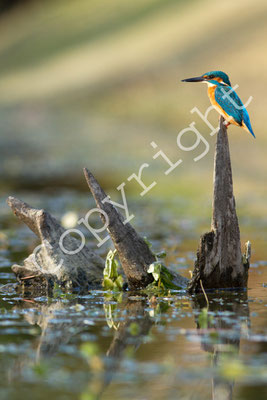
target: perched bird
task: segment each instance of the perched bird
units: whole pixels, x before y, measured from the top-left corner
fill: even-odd
[[[211,103],[218,112],[223,116],[226,121],[226,126],[233,124],[239,126],[243,128],[249,132],[255,137],[250,121],[248,113],[245,107],[235,91],[231,88],[231,84],[229,78],[227,74],[221,71],[210,71],[198,77],[186,79],[182,80],[182,82],[203,82],[208,84],[208,95],[210,99]]]

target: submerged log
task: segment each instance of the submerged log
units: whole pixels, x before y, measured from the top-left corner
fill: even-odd
[[[36,235],[40,239],[41,243],[29,257],[25,259],[23,266],[15,265],[12,266],[12,270],[20,283],[38,286],[45,286],[48,288],[55,283],[57,283],[64,287],[74,289],[72,288],[86,289],[94,287],[100,287],[102,282],[104,265],[102,258],[90,250],[84,245],[78,252],[74,252],[80,247],[81,242],[69,234],[63,235],[68,232],[60,225],[58,221],[47,212],[43,210],[34,209],[27,204],[13,197],[9,197],[7,201],[14,214],[30,228]],[[60,245],[63,239],[64,246]]]
[[[233,193],[232,173],[229,146],[227,133],[227,129],[224,123],[224,119],[220,117],[220,128],[217,137],[214,165],[214,176],[213,213],[211,227],[211,231],[201,236],[192,278],[188,286],[189,293],[200,291],[200,280],[205,289],[224,288],[245,288],[247,284],[250,253],[243,259],[241,251],[240,234],[238,220],[235,205],[235,199]],[[251,249],[247,249],[248,254]]]
[[[123,217],[114,206],[106,201],[107,196],[93,175],[85,167],[84,172],[87,183],[99,209],[105,212],[108,217],[108,222],[103,214],[99,214],[105,224],[107,222],[107,229],[116,249],[129,285],[129,289],[137,289],[144,288],[153,281],[153,275],[147,272],[149,265],[156,261],[155,255],[151,251],[149,247],[143,238],[139,236],[129,222],[125,223]],[[189,280],[171,271],[173,284],[181,288],[185,288]]]

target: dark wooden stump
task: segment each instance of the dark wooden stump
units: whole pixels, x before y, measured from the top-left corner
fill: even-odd
[[[154,280],[153,275],[147,272],[149,265],[156,261],[155,255],[151,251],[144,239],[140,236],[138,234],[128,221],[126,224],[123,217],[113,205],[105,201],[107,196],[93,175],[85,167],[84,172],[87,183],[94,197],[97,207],[101,210],[105,212],[108,217],[108,223],[107,230],[117,251],[130,289],[139,289],[144,288]],[[172,277],[172,283],[179,288],[185,288],[188,283],[188,279],[172,271],[169,271]],[[105,224],[107,222],[104,215],[100,214],[101,218]]]
[[[233,192],[233,187],[231,163],[227,131],[223,118],[221,116],[220,123],[220,128],[217,137],[214,164],[214,182],[213,205],[213,213],[211,227],[211,231],[205,234],[201,237],[192,278],[188,286],[189,294],[200,290],[200,279],[205,289],[222,288],[245,288],[247,285],[250,251],[249,244],[247,249],[247,253],[245,257],[242,256],[240,239],[240,233]]]

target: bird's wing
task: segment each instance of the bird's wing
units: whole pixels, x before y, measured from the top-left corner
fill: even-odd
[[[243,110],[245,110],[243,103],[235,92],[231,87],[225,85],[221,85],[216,87],[215,94],[215,99],[219,105],[229,116],[233,117],[236,122],[240,125],[242,125],[242,122],[244,118],[243,114]]]
[[[256,137],[253,131],[250,120],[247,110],[244,107],[243,114],[243,120],[244,124],[249,132],[254,136],[255,139]]]

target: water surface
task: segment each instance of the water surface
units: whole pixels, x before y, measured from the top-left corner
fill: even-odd
[[[206,399],[266,399],[267,392],[267,255],[265,226],[258,221],[240,218],[242,233],[252,241],[253,255],[247,292],[226,292],[208,293],[209,302],[208,309],[203,295],[188,297],[184,291],[175,291],[154,297],[138,293],[109,293],[102,291],[93,291],[84,296],[55,293],[54,298],[40,297],[34,298],[11,291],[0,292],[0,399],[79,399],[83,400],[100,399]],[[136,228],[151,239],[156,250],[166,249],[167,253],[166,264],[188,277],[192,266],[200,232],[207,228],[205,218],[181,217],[173,205],[158,201],[137,202],[134,198],[130,203],[136,215],[134,222]],[[16,262],[21,263],[37,243],[33,234],[10,214],[2,198],[0,242],[0,284],[16,282],[9,266]],[[67,211],[74,210],[82,214],[91,204],[87,196],[72,193],[35,197],[28,193],[25,197],[36,206],[44,206],[59,218]],[[88,236],[88,244],[96,249],[96,243]],[[105,254],[110,244],[98,252]]]

